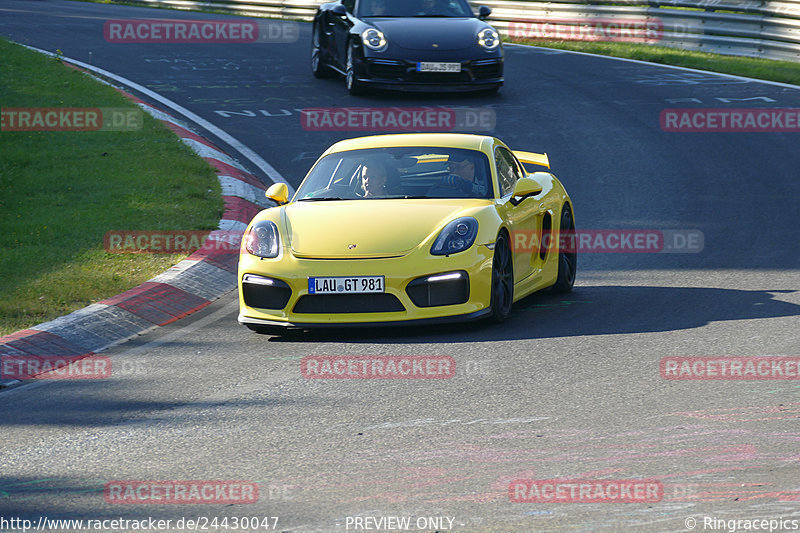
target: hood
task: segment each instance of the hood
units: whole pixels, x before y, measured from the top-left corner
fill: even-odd
[[[491,26],[476,18],[414,17],[416,18],[370,18],[370,23],[385,34],[389,43],[406,49],[421,50],[458,50],[477,46],[477,35],[480,30]],[[438,43],[438,48],[432,45]]]
[[[299,202],[285,206],[284,217],[292,251],[296,256],[322,258],[370,258],[399,256],[408,253],[475,201],[467,202],[463,199],[447,200],[417,200],[385,199],[324,202]]]

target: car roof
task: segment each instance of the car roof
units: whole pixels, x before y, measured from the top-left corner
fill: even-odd
[[[336,143],[327,150],[325,154],[352,150],[374,148],[416,146],[427,146],[471,149],[485,152],[484,147],[491,147],[495,141],[494,137],[470,134],[450,133],[407,133],[401,134],[376,135],[343,140]]]

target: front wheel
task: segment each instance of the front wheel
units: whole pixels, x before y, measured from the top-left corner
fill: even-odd
[[[353,54],[353,46],[351,43],[348,47],[345,79],[346,77],[346,86],[350,95],[357,96],[363,94],[364,91],[362,83],[358,81],[355,72]]]
[[[571,242],[571,248],[567,252],[559,248],[558,263],[558,274],[556,282],[552,287],[554,292],[561,293],[566,293],[571,291],[574,285],[576,274],[577,265],[576,240],[574,239],[559,239],[560,242]],[[566,232],[574,232],[575,226],[570,206],[566,203],[562,209],[560,226],[559,230],[561,233]]]
[[[331,71],[327,66],[323,58],[323,52],[321,48],[321,41],[318,28],[315,24],[312,30],[312,39],[311,62],[310,64],[313,75],[317,78],[325,78],[330,77]]]
[[[496,239],[492,268],[491,297],[491,320],[495,322],[501,322],[507,319],[511,314],[514,291],[513,268],[513,258],[509,240],[506,232],[501,232]]]

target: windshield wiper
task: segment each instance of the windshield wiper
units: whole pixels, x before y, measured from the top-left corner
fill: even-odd
[[[298,200],[298,202],[307,201],[340,201],[345,199],[338,197],[319,197],[317,198],[311,197],[309,198],[302,198]]]

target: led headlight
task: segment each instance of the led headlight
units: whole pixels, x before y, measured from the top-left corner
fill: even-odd
[[[499,46],[500,42],[499,36],[497,32],[489,28],[487,28],[480,31],[477,36],[478,40],[478,44],[486,50],[490,51],[495,49]]]
[[[280,240],[277,227],[272,221],[261,221],[254,224],[247,235],[245,247],[250,254],[265,258],[273,258],[278,256],[280,244]]]
[[[478,224],[477,220],[471,217],[462,217],[452,221],[446,225],[437,237],[431,249],[431,254],[436,255],[447,255],[460,252],[466,250],[471,247],[476,238],[478,229]]]
[[[388,42],[382,32],[374,28],[370,28],[361,33],[362,41],[369,49],[379,52],[386,50],[388,46]]]

